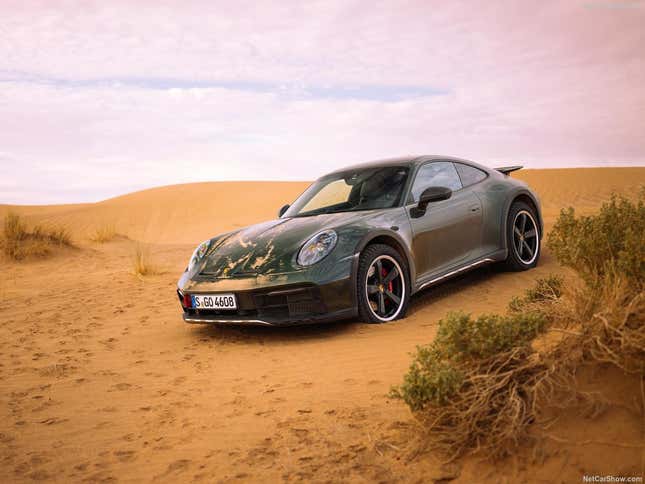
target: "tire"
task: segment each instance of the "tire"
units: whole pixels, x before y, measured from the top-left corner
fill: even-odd
[[[506,228],[506,239],[508,251],[508,255],[504,265],[506,269],[512,271],[522,271],[530,269],[536,266],[539,260],[541,249],[541,235],[537,215],[531,206],[521,201],[516,201],[511,206],[508,214]]]
[[[409,305],[410,291],[410,280],[408,267],[406,262],[395,249],[388,245],[382,244],[374,244],[367,247],[360,256],[357,280],[357,295],[359,316],[361,320],[370,323],[383,323],[403,318]]]

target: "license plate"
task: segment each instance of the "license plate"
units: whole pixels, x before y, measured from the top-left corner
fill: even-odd
[[[192,304],[192,308],[197,309],[206,309],[229,310],[237,309],[236,299],[234,294],[212,294],[208,295],[191,295]]]

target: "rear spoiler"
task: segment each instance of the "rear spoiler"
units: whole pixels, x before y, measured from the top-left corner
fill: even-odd
[[[508,166],[495,168],[495,170],[507,175],[512,172],[515,171],[519,170],[523,168],[524,167],[520,165],[516,165],[514,166]]]

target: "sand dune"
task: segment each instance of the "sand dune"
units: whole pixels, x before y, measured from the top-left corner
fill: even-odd
[[[276,218],[279,207],[294,200],[309,184],[305,182],[214,182],[168,186],[146,190],[91,204],[78,204],[66,206],[28,207],[1,207],[0,211],[14,210],[35,222],[54,223],[70,227],[81,239],[103,224],[112,224],[122,233],[133,239],[157,243],[197,243],[218,233],[231,230],[264,220]]]
[[[414,455],[414,423],[406,406],[385,397],[391,386],[400,382],[415,346],[433,340],[437,321],[450,309],[477,313],[503,311],[509,300],[537,278],[561,269],[547,251],[535,271],[510,274],[488,267],[417,295],[406,319],[385,325],[368,325],[355,322],[287,329],[192,326],[183,324],[173,287],[195,243],[213,234],[269,218],[304,189],[306,183],[237,183],[183,184],[143,191],[93,204],[44,207],[0,207],[0,217],[10,209],[23,214],[30,223],[63,223],[71,229],[78,247],[62,251],[52,258],[15,263],[3,260],[0,287],[0,482],[136,480],[230,482],[296,480],[320,482],[367,481],[431,482],[442,479],[457,482],[580,482],[582,474],[639,475],[643,449],[577,441],[637,442],[642,438],[639,418],[626,407],[609,406],[593,421],[570,411],[552,425],[550,432],[574,442],[543,441],[536,452],[526,450],[519,459],[493,465],[470,459],[445,467],[431,454]],[[561,207],[572,205],[583,211],[595,210],[613,191],[633,196],[645,182],[645,168],[622,169],[538,170],[517,173],[540,193],[547,222],[551,224]],[[612,401],[627,401],[638,395],[638,383],[618,373],[587,375],[589,388],[609,382]],[[141,280],[128,273],[135,240],[150,242],[154,259],[164,271]],[[99,245],[86,240],[92,229],[110,223],[130,238]]]
[[[0,205],[0,217],[9,210],[23,214],[31,221],[66,225],[81,238],[85,237],[99,226],[107,224],[114,225],[118,231],[133,239],[156,243],[197,243],[216,234],[261,221],[276,218],[279,207],[292,201],[308,186],[308,182],[212,182],[169,186],[145,190],[96,203],[52,206],[14,206]],[[614,192],[632,195],[645,183],[645,168],[591,168],[577,169],[524,170],[513,175],[530,184],[541,196],[546,221],[556,217],[561,207],[572,205],[583,212],[595,209]]]

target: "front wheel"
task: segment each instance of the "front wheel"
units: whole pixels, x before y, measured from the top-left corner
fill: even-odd
[[[540,236],[536,213],[528,204],[520,201],[513,203],[509,211],[507,222],[507,237],[508,256],[506,262],[506,266],[509,270],[518,271],[526,270],[534,267],[537,265],[540,253]]]
[[[398,252],[389,245],[375,244],[366,248],[360,257],[357,281],[358,306],[360,318],[364,321],[372,323],[382,323],[394,320],[404,316],[409,302],[410,288],[407,265]]]

